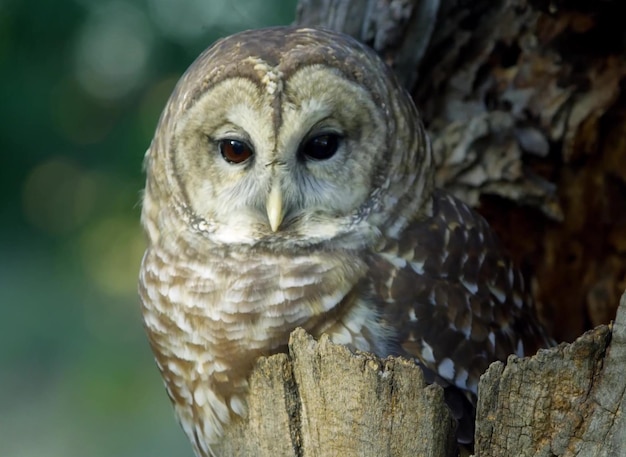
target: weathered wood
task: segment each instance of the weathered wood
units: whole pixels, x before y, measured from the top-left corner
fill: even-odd
[[[453,455],[456,446],[454,440],[454,423],[443,401],[443,390],[439,387],[425,384],[421,371],[413,362],[395,358],[381,359],[365,353],[352,354],[346,347],[332,344],[325,335],[317,342],[302,330],[292,332],[288,355],[280,354],[259,360],[250,379],[249,413],[247,420],[240,420],[227,430],[223,445],[217,450],[218,455],[229,456],[279,457],[284,456],[340,456],[369,457],[393,456],[402,457],[428,456],[439,457]]]
[[[611,456],[626,455],[626,421],[624,417],[626,402],[626,294],[622,298],[617,318],[612,327],[602,326],[588,332],[571,344],[563,344],[553,349],[540,351],[535,357],[522,359],[511,356],[506,365],[494,362],[480,380],[476,436],[476,457],[512,455],[519,456]]]
[[[614,318],[619,295],[626,286],[626,97],[623,90],[626,79],[626,42],[619,1],[478,0],[470,2],[441,0],[437,23],[419,68],[420,77],[413,88],[414,99],[426,121],[438,164],[437,184],[480,209],[503,240],[518,264],[522,265],[536,278],[534,294],[548,324],[558,321],[552,328],[556,339],[570,341],[588,329]]]

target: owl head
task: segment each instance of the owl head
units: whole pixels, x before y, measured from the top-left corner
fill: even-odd
[[[143,217],[151,243],[158,243],[161,238],[188,232],[215,243],[258,245],[279,243],[307,246],[322,242],[362,244],[378,235],[401,230],[426,202],[432,183],[430,149],[414,104],[387,67],[375,53],[349,36],[318,29],[279,27],[244,32],[225,38],[203,52],[180,79],[163,112],[152,143],[146,155],[147,180]]]

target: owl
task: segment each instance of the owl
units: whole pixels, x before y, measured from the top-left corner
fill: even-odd
[[[371,50],[350,37],[330,31],[306,28],[280,27],[242,32],[221,40],[203,52],[180,79],[163,112],[145,159],[147,178],[141,219],[149,241],[140,272],[140,292],[145,328],[174,410],[198,457],[209,457],[231,420],[245,415],[249,374],[257,358],[285,350],[290,332],[300,326],[316,337],[326,332],[334,342],[381,356],[397,355],[413,359],[423,370],[428,381],[441,384],[455,416],[471,416],[479,378],[491,362],[505,359],[509,354],[526,355],[552,343],[538,322],[523,278],[504,253],[486,222],[462,202],[434,187],[431,149],[415,105],[387,66]],[[459,441],[471,441],[471,434],[459,428]]]

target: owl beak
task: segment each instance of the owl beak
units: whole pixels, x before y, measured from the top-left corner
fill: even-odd
[[[266,202],[266,209],[269,222],[272,231],[275,232],[279,229],[284,217],[282,195],[278,184],[274,183],[271,189]]]

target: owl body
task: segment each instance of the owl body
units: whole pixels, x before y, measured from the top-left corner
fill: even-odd
[[[428,379],[464,393],[470,404],[475,401],[478,378],[491,361],[532,352],[551,343],[535,318],[524,280],[503,253],[485,221],[463,203],[433,188],[431,149],[413,103],[376,54],[349,37],[318,29],[276,28],[240,33],[221,41],[203,53],[180,80],[162,116],[146,158],[147,180],[142,217],[149,241],[140,274],[140,293],[146,330],[175,411],[198,456],[210,456],[224,429],[234,417],[246,415],[247,377],[257,357],[285,350],[290,332],[299,326],[316,336],[326,333],[335,342],[382,356],[399,355],[412,358],[423,367]]]

